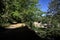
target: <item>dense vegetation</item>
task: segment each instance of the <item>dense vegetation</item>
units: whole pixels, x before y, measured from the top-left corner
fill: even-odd
[[[42,18],[42,22],[45,23],[52,24],[52,27],[50,28],[44,29],[46,28],[37,28],[39,29],[35,28],[33,29],[38,32],[36,33],[41,37],[46,40],[56,40],[54,39],[58,40],[58,39],[60,36],[60,0],[51,0],[51,2],[49,4],[48,8],[49,8],[46,14],[46,16],[42,17],[40,18]]]
[[[34,15],[34,14],[36,11],[37,10],[36,5],[38,2],[38,0],[1,0],[0,6],[1,4],[1,8],[0,11],[1,9],[0,17],[1,21],[0,19],[1,26],[3,24],[16,22],[18,23],[19,21],[19,23],[23,22],[27,23],[31,21],[33,21],[32,15],[33,17]],[[3,4],[3,5],[2,6],[2,4]]]
[[[48,40],[52,40],[60,36],[60,28],[59,30],[60,26],[60,0],[54,0],[49,3],[49,7],[47,8],[49,8],[47,12],[43,12],[35,6],[39,6],[35,4],[39,3],[38,2],[38,0],[0,0],[0,27],[3,26],[5,26],[5,24],[12,24],[14,22],[21,23],[25,23],[29,26],[27,27],[31,27],[33,30],[37,31],[37,33],[41,38],[46,39],[47,37]],[[42,28],[38,28],[38,29],[33,26],[32,27],[32,23],[35,21],[41,21],[43,23],[48,23],[49,25],[49,23],[53,25],[51,28],[44,29]],[[46,14],[46,16],[41,16],[42,14]]]

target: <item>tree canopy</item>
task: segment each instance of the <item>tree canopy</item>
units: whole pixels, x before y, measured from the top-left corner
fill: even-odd
[[[55,16],[55,18],[56,18],[60,19],[59,17],[60,13],[60,0],[52,0],[49,4],[49,8],[48,13],[49,13]]]
[[[13,21],[18,22],[28,22],[33,21],[33,18],[32,17],[36,11],[37,10],[36,5],[38,2],[38,0],[1,0],[0,4],[1,6],[0,7],[1,7],[0,11],[1,9],[0,20],[1,18],[0,22],[1,24],[8,23],[12,23]],[[2,6],[2,4],[3,4],[3,5]]]

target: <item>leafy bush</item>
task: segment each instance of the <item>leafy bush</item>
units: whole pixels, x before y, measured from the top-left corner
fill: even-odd
[[[34,31],[38,31],[36,33],[42,38],[46,40],[49,40],[58,39],[59,36],[60,38],[60,28],[50,28],[44,29],[40,28],[38,29],[34,28],[37,29]]]

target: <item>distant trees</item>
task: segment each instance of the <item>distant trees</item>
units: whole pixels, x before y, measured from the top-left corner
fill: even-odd
[[[50,4],[49,2],[49,11],[47,12],[54,14],[59,14],[60,10],[60,0],[52,0]]]
[[[60,19],[58,16],[60,15],[60,0],[52,0],[50,4],[49,3],[49,8],[48,13],[49,13],[55,16],[55,19],[56,17]]]
[[[49,7],[47,8],[49,8],[47,14],[48,17],[49,15],[50,20],[54,26],[55,25],[56,25],[60,23],[60,0],[53,0],[49,3]]]

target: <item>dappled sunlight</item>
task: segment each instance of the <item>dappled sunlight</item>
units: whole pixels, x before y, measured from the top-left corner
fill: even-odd
[[[11,24],[7,27],[4,27],[9,29],[10,27],[10,29],[22,27],[25,27],[26,24],[24,23],[19,23],[15,24]]]
[[[47,40],[56,40],[54,39],[60,36],[60,0],[0,0],[0,33],[2,34],[3,32],[4,35],[2,36],[7,36],[5,34],[8,34],[10,37],[11,33],[13,37],[13,34],[15,36],[16,35],[20,36],[21,34],[20,34],[22,31],[23,35],[22,33],[23,37],[25,35],[25,37],[29,37],[30,39],[30,36],[29,36],[32,31],[33,29],[35,34],[36,32],[38,36],[39,34],[39,38],[40,37],[44,40],[46,39]],[[30,33],[29,31],[30,29],[31,31]],[[35,39],[33,36],[32,40],[34,38]],[[29,34],[27,33],[29,32]],[[24,34],[26,33],[26,35]],[[28,36],[26,36],[27,34]],[[18,37],[20,38],[22,37]],[[41,39],[37,39],[39,40]]]

